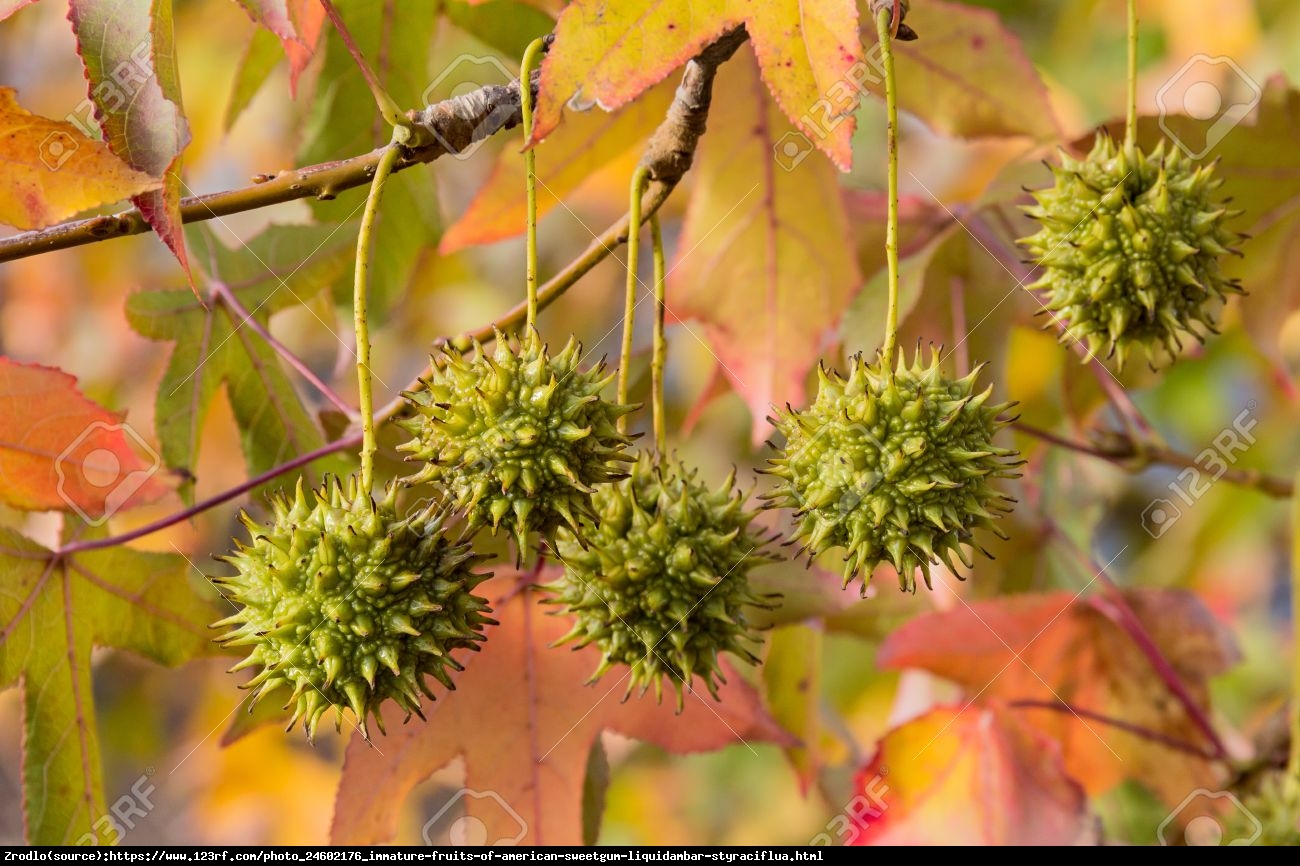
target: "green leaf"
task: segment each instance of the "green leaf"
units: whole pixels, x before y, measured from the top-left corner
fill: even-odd
[[[845,313],[840,325],[840,335],[846,353],[862,352],[866,357],[873,357],[883,342],[884,326],[888,304],[887,270],[882,269],[876,273],[856,296]],[[916,253],[901,260],[899,266],[899,323],[903,323],[920,300],[934,256],[953,235],[964,230],[953,226],[935,235]]]
[[[415,108],[423,105],[423,93],[437,77],[428,75],[430,47],[439,4],[434,0],[408,0],[400,5],[362,0],[344,0],[336,4],[355,41],[387,91],[401,107]],[[360,72],[337,33],[330,29],[323,48],[324,55],[314,103],[306,121],[307,135],[298,160],[305,165],[353,156],[387,143],[391,135]],[[376,228],[371,270],[371,315],[381,320],[410,282],[421,254],[439,240],[440,227],[431,175],[427,169],[413,168],[389,179]],[[359,190],[333,201],[312,201],[311,206],[318,222],[345,222],[359,217],[365,200],[365,190]],[[350,275],[334,286],[335,297],[341,302],[350,302],[352,288]],[[450,58],[452,65],[462,58]]]
[[[190,276],[179,207],[181,193],[180,158],[191,137],[183,112],[175,48],[171,0],[154,0],[150,4],[123,0],[70,0],[68,17],[71,22],[100,125],[111,150],[136,169],[163,181],[162,189],[138,195],[132,200],[155,232],[167,245]]]
[[[157,395],[156,426],[164,461],[169,467],[191,470],[197,457],[204,420],[216,390],[224,383],[238,425],[249,474],[255,475],[324,444],[323,436],[286,374],[275,351],[227,305],[212,298],[206,310],[187,290],[143,292],[129,298],[126,314],[133,328],[145,337],[176,343]],[[303,303],[348,269],[355,232],[351,225],[273,226],[236,251],[221,244],[206,226],[191,227],[188,233],[197,268],[207,281],[231,288],[242,307],[264,326],[274,312]],[[192,498],[192,484],[181,492]]]
[[[588,758],[586,772],[583,783],[582,799],[583,845],[594,846],[598,841],[611,776],[611,772],[607,754],[601,737],[597,737],[593,742]]]
[[[791,625],[772,631],[762,670],[767,703],[775,720],[800,741],[799,745],[787,747],[783,750],[796,773],[804,794],[815,780],[822,765],[820,712],[823,634],[820,628],[807,625]]]
[[[531,41],[550,32],[554,25],[553,19],[540,9],[518,0],[487,0],[483,2],[468,2],[464,0],[452,0],[444,6],[445,14],[451,23],[489,47],[511,58],[520,58]]]
[[[195,592],[188,579],[189,565],[183,556],[140,552],[118,547],[60,557],[11,530],[0,529],[0,689],[21,683],[24,695],[24,809],[29,843],[45,845],[104,844],[118,841],[105,803],[91,672],[91,653],[96,646],[124,649],[165,665],[175,665],[213,650],[208,624],[216,614]]]
[[[277,35],[267,30],[259,28],[254,31],[248,46],[239,63],[222,127],[228,132],[251,102],[284,55]]]

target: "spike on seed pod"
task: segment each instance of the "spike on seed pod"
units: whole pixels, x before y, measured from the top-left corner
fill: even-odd
[[[993,444],[994,435],[1007,423],[997,417],[1012,404],[988,405],[989,391],[975,393],[975,373],[954,381],[942,376],[935,351],[928,367],[922,367],[919,352],[912,366],[906,366],[900,351],[897,369],[891,374],[882,358],[870,365],[859,355],[852,359],[848,378],[825,369],[815,401],[805,411],[779,410],[776,426],[786,439],[766,473],[780,479],[775,489],[764,496],[774,506],[793,509],[796,520],[795,536],[811,559],[832,548],[843,548],[844,587],[861,575],[864,596],[872,572],[882,561],[894,566],[904,591],[915,591],[914,572],[919,569],[929,588],[931,565],[943,562],[952,570],[954,556],[969,567],[972,561],[966,551],[975,530],[993,528],[992,520],[1009,511],[1012,499],[992,486],[991,478],[1016,476],[1017,452]]]
[[[350,710],[366,737],[368,718],[379,720],[382,703],[391,699],[409,715],[420,711],[415,690],[427,673],[446,683],[446,666],[457,667],[448,654],[459,649],[477,650],[485,625],[495,624],[486,601],[471,591],[489,576],[472,570],[479,559],[465,542],[452,542],[447,534],[448,511],[435,505],[399,519],[395,507],[395,485],[378,504],[360,492],[355,477],[343,482],[331,477],[309,500],[300,480],[294,497],[273,500],[271,523],[264,525],[241,514],[253,542],[222,558],[237,570],[222,581],[227,597],[242,606],[239,612],[213,625],[233,629],[217,640],[227,646],[250,646],[252,652],[233,668],[261,667],[248,686],[256,688],[253,703],[280,686],[292,687],[293,722],[302,721],[310,739],[327,708],[334,707],[341,727],[343,710]]]
[[[720,676],[718,657],[727,651],[748,662],[758,661],[751,650],[760,640],[746,613],[749,607],[771,608],[773,597],[756,593],[749,585],[748,570],[773,558],[764,551],[767,540],[749,528],[756,513],[743,508],[745,496],[734,488],[734,474],[712,492],[679,462],[642,454],[626,479],[599,488],[592,499],[599,521],[582,543],[568,528],[557,533],[557,551],[566,566],[562,578],[549,587],[577,622],[560,643],[598,647],[604,656],[592,680],[619,664],[630,668],[628,695],[638,688],[643,695],[651,686],[660,700],[665,680],[675,692],[679,712],[696,675],[715,696]]]
[[[1227,295],[1242,293],[1238,283],[1223,276],[1219,260],[1239,238],[1223,226],[1234,214],[1212,196],[1222,181],[1213,177],[1213,165],[1198,166],[1162,141],[1149,155],[1116,143],[1107,135],[1099,134],[1088,157],[1078,161],[1063,153],[1060,166],[1052,166],[1055,186],[1034,192],[1037,203],[1024,209],[1042,225],[1036,234],[1020,240],[1043,270],[1041,278],[1027,288],[1045,292],[1045,307],[1064,327],[1063,342],[1081,342],[1090,356],[1114,356],[1120,369],[1135,351],[1142,351],[1151,367],[1177,356],[1187,335],[1201,342],[1216,329],[1215,319]]]
[[[558,355],[550,355],[537,332],[531,328],[520,343],[496,333],[496,348],[491,356],[476,342],[472,358],[452,346],[443,347],[443,365],[435,364],[423,390],[404,395],[417,414],[400,424],[416,438],[398,448],[425,465],[405,483],[438,482],[447,487],[457,508],[466,512],[470,531],[486,525],[495,533],[503,523],[513,533],[521,558],[530,532],[538,532],[550,542],[561,526],[580,535],[579,519],[590,515],[592,490],[624,476],[622,462],[633,461],[623,451],[632,441],[615,428],[618,418],[636,408],[600,399],[600,393],[614,377],[581,368],[581,350],[573,339]]]

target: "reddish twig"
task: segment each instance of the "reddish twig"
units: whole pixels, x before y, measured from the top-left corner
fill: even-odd
[[[1119,729],[1175,750],[1206,760],[1217,760],[1218,756],[1191,743],[1145,727],[1071,705],[1063,700],[1044,700],[1024,699],[1011,701],[1007,705],[1013,708],[1052,710],[1069,714]]]
[[[295,469],[301,468],[321,458],[337,452],[357,447],[361,441],[360,433],[345,436],[326,445],[296,457],[223,492],[154,522],[122,534],[88,541],[77,541],[59,548],[56,552],[57,556],[117,546],[162,530],[190,519],[203,512],[233,499]]]
[[[214,280],[210,285],[211,293],[214,300],[227,306],[241,321],[235,330],[246,325],[278,353],[282,359],[312,385],[325,398],[349,418],[357,418],[357,409],[351,406],[331,387],[317,376],[313,370],[299,357],[270,333],[269,329],[263,324],[238,301],[236,294],[223,283]]]
[[[1094,607],[1129,636],[1147,659],[1165,686],[1181,704],[1190,719],[1211,745],[1216,759],[1228,759],[1228,752],[1205,711],[1191,694],[1179,675],[1125,599],[1121,590],[1091,556],[1077,546],[1060,528],[1051,523],[1048,530],[1069,549],[1084,567],[1091,570],[1095,578],[1100,581],[1105,589],[1104,597],[1093,600]]]

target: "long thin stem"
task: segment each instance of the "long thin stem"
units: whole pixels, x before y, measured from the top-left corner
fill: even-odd
[[[625,405],[628,401],[628,396],[637,298],[640,230],[642,222],[642,199],[648,182],[649,172],[643,167],[636,170],[630,183],[629,206],[629,228],[627,242],[627,270],[624,313],[624,323],[617,381],[617,402]],[[623,415],[617,421],[619,432],[626,432],[628,416]]]
[[[881,48],[882,71],[885,81],[888,124],[887,136],[888,158],[888,208],[886,238],[886,252],[888,279],[888,302],[884,341],[881,352],[886,371],[892,371],[898,324],[899,292],[899,255],[898,251],[899,211],[898,146],[897,136],[898,122],[897,93],[891,35],[895,2],[881,8],[876,15],[876,29]]]
[[[1135,0],[1127,0],[1127,110],[1125,144],[1127,149],[1132,149],[1136,146],[1137,126],[1137,62],[1138,40],[1138,20]]]
[[[376,221],[385,183],[401,151],[398,141],[400,137],[399,128],[395,128],[393,142],[378,163],[362,216],[357,243],[354,282],[354,323],[356,339],[359,404],[363,437],[360,455],[361,471],[360,485],[363,496],[368,497],[372,490],[374,457],[377,447],[375,433],[372,380],[370,365],[371,355],[368,322],[368,291],[369,261],[373,246],[374,225]]]
[[[1300,796],[1300,492],[1292,500],[1292,550],[1291,573],[1292,627],[1292,690],[1290,708],[1290,739],[1287,786],[1290,797]],[[1297,473],[1296,490],[1300,491],[1300,473]]]
[[[538,310],[537,294],[538,286],[537,204],[536,195],[536,155],[534,147],[526,147],[524,154],[526,182],[526,328],[530,330],[535,327]],[[530,81],[533,69],[546,45],[545,39],[539,38],[529,44],[522,58],[520,76],[520,81]],[[522,123],[525,143],[530,141],[533,127],[533,97],[531,88],[522,88],[521,93],[521,107]]]
[[[337,9],[330,0],[319,0],[330,20],[353,59],[372,93],[377,107],[387,123],[395,127],[405,127],[409,122],[404,116],[399,106],[383,86],[376,74],[364,57]]]
[[[240,319],[240,327],[247,326],[274,350],[288,364],[313,386],[327,400],[348,417],[354,416],[357,410],[349,404],[331,387],[316,375],[309,365],[271,334],[268,328],[261,323],[238,299],[235,292],[219,282],[211,285],[214,299],[227,306],[232,313]]]
[[[652,416],[655,446],[658,453],[663,454],[666,449],[666,425],[664,405],[664,375],[666,359],[665,319],[666,309],[666,267],[661,227],[657,214],[651,214],[649,221],[652,245],[653,285],[655,304],[651,385],[652,399]]]
[[[127,543],[189,520],[201,513],[238,497],[278,477],[298,469],[326,456],[353,448],[360,444],[362,439],[361,434],[350,434],[270,469],[240,484],[182,510],[130,531],[117,535],[67,544],[56,551],[60,556],[92,550],[107,548]]]
[[[1145,727],[1099,713],[1058,700],[1021,699],[1012,701],[1008,704],[1011,708],[1052,710],[1097,722],[1118,729],[1178,751],[1206,760],[1216,760],[1215,755],[1196,745]]]

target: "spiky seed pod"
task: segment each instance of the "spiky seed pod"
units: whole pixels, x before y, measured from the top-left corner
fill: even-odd
[[[584,542],[565,528],[558,533],[558,553],[566,565],[562,579],[550,587],[558,594],[555,601],[576,617],[574,628],[557,643],[573,643],[577,648],[594,644],[605,654],[591,681],[618,665],[629,667],[627,695],[639,686],[642,695],[651,685],[660,700],[665,678],[675,690],[679,712],[697,674],[716,698],[720,653],[729,652],[750,663],[758,661],[749,648],[760,640],[746,616],[746,607],[771,608],[772,597],[760,595],[749,586],[748,570],[772,558],[764,549],[767,540],[749,528],[755,514],[745,508],[745,495],[734,488],[734,471],[718,489],[711,491],[677,460],[659,460],[643,453],[626,480],[599,488],[592,500],[600,520]]]
[[[895,372],[881,359],[870,365],[860,355],[853,357],[848,378],[819,366],[819,394],[809,408],[799,412],[788,407],[771,420],[786,440],[767,472],[781,480],[765,497],[775,506],[793,508],[797,524],[794,536],[811,559],[832,547],[844,547],[844,587],[861,573],[864,595],[872,572],[881,561],[893,565],[903,590],[915,591],[914,570],[920,569],[929,588],[931,564],[942,561],[955,571],[953,555],[968,567],[974,564],[965,548],[974,545],[973,532],[986,528],[1004,538],[993,522],[1015,501],[989,483],[995,478],[1017,477],[1016,451],[992,444],[995,434],[1009,422],[998,418],[1012,404],[986,405],[992,389],[974,391],[979,369],[958,380],[947,379],[938,368],[938,352],[932,352],[930,366],[922,367],[919,350],[913,366],[906,366],[901,351]]]
[[[561,526],[581,535],[580,517],[591,515],[590,497],[598,486],[624,477],[620,463],[634,460],[623,452],[631,440],[616,429],[617,418],[636,408],[603,400],[599,394],[614,377],[603,375],[604,364],[589,370],[581,370],[581,346],[571,339],[560,353],[551,357],[536,330],[530,330],[520,344],[496,332],[496,351],[490,355],[476,341],[473,358],[447,346],[441,365],[435,361],[424,390],[405,394],[416,415],[400,424],[416,438],[399,448],[410,453],[408,460],[426,461],[420,470],[403,481],[411,484],[432,481],[445,485],[457,507],[465,511],[471,531],[485,525],[495,532],[504,520],[513,533],[521,558],[530,532],[537,532],[550,541]]]
[[[1166,355],[1172,359],[1188,334],[1202,343],[1207,333],[1216,333],[1215,318],[1227,294],[1242,292],[1239,283],[1224,276],[1219,261],[1239,238],[1224,227],[1224,222],[1237,213],[1214,201],[1213,193],[1223,182],[1213,177],[1213,165],[1198,166],[1161,141],[1150,155],[1117,143],[1101,133],[1087,157],[1078,161],[1063,153],[1060,166],[1054,166],[1055,185],[1034,193],[1037,203],[1025,210],[1042,224],[1038,233],[1020,240],[1043,270],[1041,278],[1027,288],[1046,292],[1045,308],[1066,326],[1061,340],[1084,344],[1090,356],[1114,354],[1121,369],[1131,352],[1140,348],[1153,368]]]
[[[495,624],[486,601],[471,591],[489,576],[472,570],[479,559],[466,543],[447,539],[447,511],[434,506],[399,519],[395,509],[395,486],[377,504],[360,492],[355,477],[344,484],[330,477],[320,490],[306,494],[300,479],[295,495],[272,500],[272,519],[267,525],[241,513],[252,542],[221,558],[236,568],[236,574],[214,580],[242,610],[213,625],[233,629],[217,641],[229,647],[251,647],[248,657],[230,669],[261,668],[245,687],[256,689],[252,703],[283,686],[292,690],[288,705],[297,703],[289,727],[301,718],[310,739],[327,709],[335,708],[338,729],[348,708],[367,737],[367,718],[373,715],[382,732],[381,703],[391,698],[408,714],[420,714],[420,694],[433,698],[425,674],[454,689],[448,672],[463,669],[451,654],[460,649],[478,650],[484,625]]]
[[[1221,816],[1224,820],[1220,822],[1200,821],[1197,828],[1189,826],[1184,832],[1190,836],[1198,829],[1211,834],[1211,839],[1187,839],[1188,844],[1200,844],[1280,846],[1300,846],[1300,795],[1283,772],[1274,772],[1261,779],[1256,790],[1249,794],[1241,794],[1239,807],[1235,804]]]

